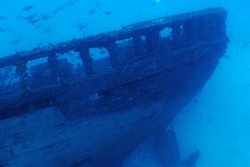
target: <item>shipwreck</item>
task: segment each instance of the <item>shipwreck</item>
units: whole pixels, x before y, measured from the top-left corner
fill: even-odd
[[[227,12],[221,8],[212,8],[193,12],[150,20],[123,27],[117,31],[112,31],[41,48],[36,48],[30,51],[17,53],[0,59],[0,167],[29,167],[33,166],[40,167],[72,167],[76,166],[93,167],[101,167],[108,166],[116,160],[123,158],[145,139],[157,130],[167,126],[174,116],[194,98],[211,76],[224,53],[227,47],[228,38],[226,34],[226,20]]]

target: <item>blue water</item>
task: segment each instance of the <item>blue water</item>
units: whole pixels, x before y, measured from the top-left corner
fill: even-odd
[[[18,51],[29,50],[35,47],[61,42],[89,35],[107,31],[117,29],[124,25],[162,16],[219,6],[225,8],[228,12],[227,27],[227,31],[230,41],[224,57],[220,61],[214,74],[194,100],[180,113],[177,116],[171,125],[176,131],[182,157],[186,157],[191,154],[194,150],[199,150],[201,155],[197,162],[197,167],[246,167],[250,166],[250,67],[250,22],[249,18],[250,4],[249,0],[161,0],[157,1],[149,0],[80,0],[38,0],[34,1],[28,0],[19,0],[15,1],[5,0],[0,0],[0,57],[11,55]],[[159,167],[157,161],[145,144],[128,157],[124,163],[124,167]]]

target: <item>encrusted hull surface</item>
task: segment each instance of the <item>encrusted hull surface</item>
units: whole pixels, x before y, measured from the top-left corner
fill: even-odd
[[[75,82],[66,82],[37,89],[27,91],[27,85],[32,88],[32,84],[21,78],[21,85],[25,92],[17,97],[11,96],[2,99],[0,110],[2,120],[0,122],[0,166],[8,167],[39,166],[53,167],[57,166],[64,167],[75,167],[79,166],[90,167],[110,166],[116,160],[120,160],[130,152],[140,143],[153,133],[168,125],[172,119],[201,89],[212,74],[225,51],[227,43],[227,38],[225,32],[225,19],[226,13],[223,9],[217,8],[189,14],[176,16],[171,19],[161,19],[157,21],[136,25],[130,34],[131,27],[127,27],[126,33],[121,33],[123,37],[127,34],[133,35],[132,44],[128,42],[119,48],[109,41],[100,41],[109,50],[109,57],[93,63],[88,59],[88,54],[81,50],[79,55],[83,54],[86,76]],[[127,50],[133,50],[132,56],[140,56],[130,61],[118,59],[113,55],[122,51]],[[156,35],[166,26],[172,28],[172,34],[165,38]],[[23,53],[23,59],[31,58],[30,54],[36,57],[39,52]],[[2,61],[12,64],[13,57],[7,59],[0,60],[0,65],[3,66]],[[69,45],[63,44],[62,50],[73,47],[73,43]],[[146,40],[139,38],[141,31],[146,34]],[[110,69],[103,70],[110,60]],[[92,69],[91,65],[98,65],[98,69]],[[192,32],[195,28],[200,32]],[[59,46],[50,50],[58,50]],[[49,52],[46,48],[42,53]],[[204,20],[209,22],[204,26]],[[149,25],[155,28],[153,32]],[[112,33],[119,35],[119,31]],[[217,26],[216,30],[211,29]],[[79,43],[84,44],[84,40]]]

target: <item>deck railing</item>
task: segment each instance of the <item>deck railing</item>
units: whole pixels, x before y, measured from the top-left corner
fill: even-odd
[[[50,76],[56,80],[54,81],[59,81],[60,72],[58,69],[58,55],[66,54],[73,51],[80,54],[77,54],[82,62],[83,67],[86,76],[91,76],[94,72],[93,64],[94,61],[90,53],[90,48],[104,48],[108,53],[111,66],[114,71],[119,71],[121,68],[119,61],[119,47],[117,42],[122,40],[131,39],[134,51],[134,56],[140,57],[140,56],[145,54],[151,56],[155,51],[159,45],[160,41],[164,40],[170,48],[178,49],[186,46],[190,46],[201,41],[213,40],[217,38],[226,37],[225,27],[226,11],[221,8],[213,8],[205,10],[167,17],[146,21],[128,26],[123,27],[121,30],[104,33],[80,39],[77,39],[55,45],[42,48],[36,48],[27,52],[20,52],[13,55],[2,58],[0,58],[0,70],[10,66],[15,67],[15,75],[19,76],[21,92],[26,92],[28,89],[27,78],[27,64],[32,61],[42,58],[46,59],[50,72]],[[161,33],[166,29],[170,30],[169,34],[164,38]],[[7,101],[5,97],[3,102],[0,97],[0,104]],[[68,56],[73,56],[69,54]]]

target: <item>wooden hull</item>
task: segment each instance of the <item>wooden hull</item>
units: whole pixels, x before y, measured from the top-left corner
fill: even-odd
[[[74,122],[67,122],[64,118],[55,108],[50,108],[42,112],[27,116],[26,118],[18,118],[4,122],[4,127],[1,123],[1,131],[5,133],[3,136],[1,132],[1,161],[3,166],[36,166],[41,167],[45,166],[50,167],[58,166],[67,167],[79,164],[85,167],[92,167],[105,166],[123,157],[131,151],[138,144],[156,129],[159,125],[167,123],[166,121],[170,120],[170,116],[167,117],[163,114],[166,108],[161,105],[163,104],[154,104],[149,107],[144,106],[120,113],[114,113],[103,116],[97,116],[84,121]],[[163,115],[165,118],[161,120]],[[41,119],[46,120],[41,122]],[[51,119],[55,117],[57,119]]]
[[[0,161],[4,166],[43,166],[52,167],[57,166],[66,167],[73,166],[77,164],[81,164],[85,167],[95,167],[109,165],[109,163],[124,157],[146,138],[160,128],[166,127],[169,122],[174,116],[178,112],[195,96],[205,83],[212,73],[218,61],[213,59],[209,62],[204,59],[196,64],[193,69],[188,66],[174,72],[172,71],[164,73],[164,77],[170,77],[166,80],[175,80],[172,84],[176,84],[178,79],[173,79],[178,75],[184,77],[185,82],[181,83],[178,87],[174,89],[169,87],[168,93],[159,100],[154,102],[138,106],[119,112],[114,112],[102,115],[97,115],[87,119],[68,120],[62,113],[60,107],[50,107],[34,113],[5,120],[0,122],[0,138],[1,142]],[[83,105],[80,110],[85,110]]]
[[[155,132],[167,126],[172,119],[201,89],[212,74],[226,48],[227,40],[225,33],[221,31],[221,34],[206,38],[206,40],[197,39],[184,41],[168,39],[161,39],[156,49],[145,57],[136,62],[137,65],[124,65],[125,73],[118,70],[111,73],[107,72],[104,78],[98,77],[89,79],[79,84],[68,86],[58,89],[53,89],[53,101],[51,104],[41,105],[40,101],[44,102],[47,98],[47,94],[42,94],[38,97],[34,96],[30,97],[25,95],[23,100],[15,101],[15,99],[4,102],[1,110],[5,115],[4,119],[0,121],[0,166],[9,167],[26,167],[30,166],[43,167],[53,167],[57,166],[64,167],[75,167],[79,166],[90,167],[99,167],[110,166],[117,161],[121,159],[135,148],[140,143]],[[16,109],[16,105],[28,107],[26,113],[18,114],[20,108]],[[97,97],[89,99],[90,95],[101,92],[101,98]],[[33,110],[29,108],[36,106],[39,109]],[[36,97],[38,101],[32,100]],[[13,111],[13,115],[8,113]],[[224,10],[223,17],[222,21],[224,21]]]

